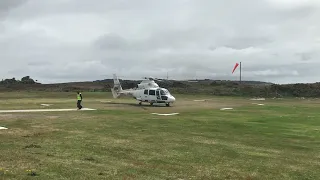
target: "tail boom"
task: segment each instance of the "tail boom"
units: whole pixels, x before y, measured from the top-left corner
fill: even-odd
[[[118,98],[122,95],[132,95],[132,94],[131,90],[133,89],[123,90],[120,82],[116,75],[117,74],[113,74],[113,78],[114,84],[112,89],[111,87],[111,93],[112,91],[113,98]]]

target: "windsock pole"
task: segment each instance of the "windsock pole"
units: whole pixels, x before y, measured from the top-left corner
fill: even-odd
[[[241,72],[242,74],[241,70],[242,72],[241,61],[240,64],[240,85],[242,81],[242,75]]]

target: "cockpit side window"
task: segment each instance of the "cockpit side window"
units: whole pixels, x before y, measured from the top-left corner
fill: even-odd
[[[163,89],[160,91],[161,95],[169,95],[170,94],[168,90],[164,89]]]
[[[149,90],[149,95],[155,95],[155,90]]]
[[[148,89],[144,90],[144,94],[147,95],[148,95],[148,90],[146,90]]]

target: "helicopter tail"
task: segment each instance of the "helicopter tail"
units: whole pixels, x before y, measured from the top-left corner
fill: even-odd
[[[111,88],[111,93],[112,91],[113,98],[118,98],[121,94],[121,93],[123,90],[119,80],[116,75],[117,74],[113,74],[113,78],[114,84],[113,88]]]

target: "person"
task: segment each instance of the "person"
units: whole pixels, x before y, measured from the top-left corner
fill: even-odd
[[[78,90],[77,93],[77,106],[78,110],[82,109],[82,104],[81,106],[82,99],[82,95]]]

